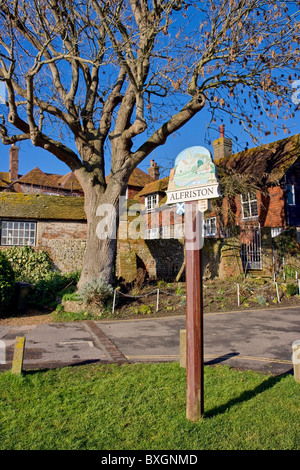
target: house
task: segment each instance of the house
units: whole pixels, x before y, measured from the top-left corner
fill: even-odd
[[[204,247],[204,255],[206,259],[206,265],[212,264],[216,275],[215,251],[219,252],[219,257],[217,273],[225,276],[237,274],[236,260],[232,263],[232,257],[238,257],[239,270],[258,270],[269,275],[273,269],[274,253],[272,239],[290,227],[294,227],[300,236],[300,134],[275,142],[232,154],[232,141],[225,137],[224,126],[220,126],[220,137],[213,142],[214,162],[217,168],[221,187],[226,195],[217,204],[211,203],[211,209],[205,212],[204,233],[206,240]],[[165,205],[168,177],[146,185],[135,198],[144,208],[146,245],[150,246],[153,240],[181,240],[183,236],[183,213],[178,205]],[[240,193],[234,192],[227,196],[225,183],[233,178],[239,181]],[[231,243],[238,232],[238,245]],[[248,179],[253,184],[248,183],[243,186],[242,181]],[[210,256],[215,260],[209,263]],[[183,250],[182,244],[177,248]],[[220,256],[221,251],[227,255]],[[206,254],[207,248],[210,253]]]
[[[19,175],[19,148],[15,145],[11,145],[9,152],[9,172],[0,172],[0,192],[2,191],[29,194],[40,194],[62,196],[83,197],[84,193],[75,175],[71,172],[64,175],[46,173],[37,167],[31,170],[24,175]],[[134,197],[137,193],[141,191],[145,185],[152,182],[159,177],[158,168],[155,162],[152,161],[147,173],[138,168],[135,169],[129,179],[126,193],[126,197],[130,199]]]
[[[274,235],[288,226],[300,227],[300,134],[275,142],[233,154],[226,154],[225,147],[215,160],[220,175],[230,174],[249,175],[255,175],[261,189],[244,192],[236,198],[236,223],[239,225],[256,219],[261,227],[271,227]]]
[[[9,152],[9,172],[5,173],[0,173],[0,191],[5,191],[28,194],[42,194],[68,196],[83,196],[83,191],[78,181],[72,172],[65,175],[45,173],[37,167],[31,170],[24,175],[19,175],[19,148],[15,145],[11,145]]]
[[[13,246],[30,246],[34,248],[47,250],[58,269],[64,272],[77,270],[83,258],[86,245],[87,229],[83,198],[72,198],[61,196],[54,196],[42,194],[31,194],[0,192],[1,249]]]
[[[214,142],[214,161],[217,166],[220,179],[233,176],[250,177],[255,183],[253,188],[245,188],[243,192],[235,196],[230,202],[228,198],[223,199],[223,226],[228,224],[228,211],[230,210],[234,213],[235,225],[240,228],[241,255],[243,267],[252,270],[258,269],[262,270],[271,265],[270,261],[276,253],[271,254],[273,239],[289,227],[294,227],[299,237],[300,231],[300,134],[288,138],[233,154],[230,151],[230,142],[223,135]],[[218,219],[210,217],[209,223],[214,219],[215,234],[217,234]],[[269,247],[269,260],[263,259],[264,246],[266,252]]]

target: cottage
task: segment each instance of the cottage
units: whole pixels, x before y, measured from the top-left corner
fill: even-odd
[[[0,220],[1,232],[0,237],[2,249],[13,246],[29,246],[47,250],[58,269],[64,272],[77,270],[83,260],[86,243],[87,232],[83,198],[70,198],[62,196],[55,196],[40,194],[29,194],[0,192]]]

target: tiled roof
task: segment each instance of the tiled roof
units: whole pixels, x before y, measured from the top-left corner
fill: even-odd
[[[69,172],[69,173],[61,177],[57,181],[58,188],[59,187],[61,187],[65,189],[74,190],[81,190],[82,192],[82,188],[73,172]],[[53,175],[48,175],[51,176]]]
[[[70,172],[65,175],[51,174],[45,173],[37,167],[36,167],[14,182],[18,183],[39,186],[56,189],[79,190],[83,190],[74,174]]]
[[[85,221],[86,217],[84,210],[84,198],[78,197],[53,196],[47,195],[0,192],[0,218],[7,218],[30,219],[74,220]]]
[[[261,177],[262,184],[277,184],[280,180],[300,156],[300,134],[295,135],[275,142],[270,144],[266,144],[230,155],[221,159],[216,162],[220,179],[223,171],[233,171],[237,173],[246,173]]]
[[[137,195],[137,197],[150,194],[159,192],[163,192],[167,190],[169,179],[168,175],[167,177],[163,178],[159,180],[153,181],[145,186]]]
[[[140,169],[136,167],[129,178],[128,185],[134,186],[141,187],[141,188],[150,183],[154,181],[155,180],[146,173]]]
[[[37,167],[36,167],[30,171],[16,180],[15,182],[20,183],[42,186],[47,187],[53,187],[53,181],[50,177]]]
[[[65,175],[53,174],[46,173],[36,167],[24,175],[19,177],[14,183],[17,183],[57,189],[61,189],[82,191],[82,188],[73,172],[70,172]],[[153,178],[139,168],[135,168],[129,179],[128,185],[142,188],[147,184],[154,181]],[[0,172],[0,188],[4,188],[10,184],[9,173]]]
[[[138,188],[142,188],[149,183],[155,181],[154,179],[142,170],[136,167],[133,171],[129,178],[128,182],[128,186],[133,186]],[[109,174],[106,178],[106,181],[108,181],[110,176]]]

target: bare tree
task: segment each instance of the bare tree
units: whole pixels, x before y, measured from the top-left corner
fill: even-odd
[[[270,128],[263,128],[264,118],[288,117],[291,90],[292,72],[299,60],[299,1],[278,2],[273,0],[209,0],[203,1],[153,0],[80,0],[0,0],[0,79],[5,82],[7,91],[7,115],[2,117],[1,136],[4,145],[30,139],[34,145],[47,150],[69,166],[76,176],[84,191],[88,230],[87,250],[79,285],[94,278],[101,277],[110,282],[112,278],[113,257],[116,247],[116,239],[101,240],[97,234],[97,209],[100,204],[109,204],[117,208],[120,195],[125,192],[129,176],[137,165],[156,148],[206,106],[211,112],[212,120],[217,120],[219,112],[239,121],[251,135],[255,129],[268,133]],[[105,179],[105,154],[110,156],[111,165],[109,179]],[[68,138],[74,145],[67,145]]]

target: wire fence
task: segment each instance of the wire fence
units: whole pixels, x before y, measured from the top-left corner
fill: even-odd
[[[178,294],[176,293],[172,293],[165,291],[162,290],[158,288],[153,291],[146,293],[145,294],[136,296],[137,295],[131,295],[123,293],[120,291],[116,289],[114,291],[113,298],[112,313],[114,313],[116,304],[116,298],[117,294],[126,298],[137,299],[148,297],[154,294],[156,295],[156,313],[159,309],[159,299],[160,293],[162,293],[166,295],[174,296],[178,296]]]
[[[269,289],[274,294],[274,298],[276,297],[278,303],[282,302],[281,301],[280,290],[281,284],[288,285],[293,283],[296,287],[298,295],[300,296],[300,279],[298,278],[298,274],[296,274],[295,279],[290,279],[288,282],[285,278],[282,284],[279,279],[274,276],[273,280],[268,284],[264,286],[260,286],[256,288],[252,286],[245,284],[238,283],[234,283],[233,287],[226,289],[222,289],[222,295],[236,290],[236,298],[237,306],[240,306],[243,300],[242,294],[246,291],[251,294],[260,293],[264,293]],[[114,313],[116,305],[117,295],[126,298],[135,300],[144,298],[148,297],[152,295],[156,295],[156,312],[160,311],[159,310],[159,304],[160,294],[163,294],[171,296],[176,296],[183,295],[183,293],[179,293],[169,292],[159,288],[147,293],[139,295],[134,295],[126,294],[117,289],[114,290],[113,298],[112,313]]]

